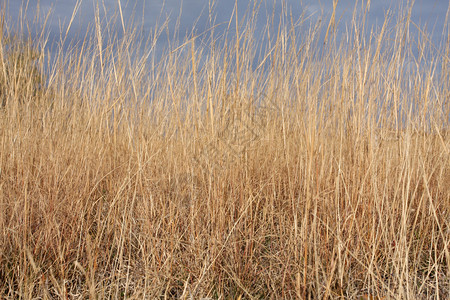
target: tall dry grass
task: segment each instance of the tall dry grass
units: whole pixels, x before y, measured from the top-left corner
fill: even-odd
[[[0,82],[3,104],[0,110],[0,298],[125,299],[207,298],[216,299],[339,299],[444,299],[450,297],[450,232],[449,37],[447,27],[440,46],[434,46],[424,32],[412,37],[410,11],[404,11],[396,21],[388,18],[380,30],[368,36],[364,21],[366,12],[356,11],[347,33],[337,32],[338,15],[314,24],[305,18],[293,23],[285,12],[279,28],[272,28],[269,20],[261,38],[255,31],[252,15],[233,17],[229,24],[237,24],[235,38],[217,39],[218,28],[171,44],[159,55],[155,46],[165,33],[165,25],[156,29],[147,41],[141,43],[136,32],[119,17],[115,20],[125,31],[124,38],[110,34],[98,11],[95,24],[81,43],[52,52],[46,51],[45,26],[39,38],[16,48],[7,45],[14,33],[3,17],[0,50]],[[18,64],[13,53],[30,53]],[[40,70],[41,79],[29,75],[31,70]]]

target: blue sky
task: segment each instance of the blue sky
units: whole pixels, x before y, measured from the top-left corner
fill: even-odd
[[[151,31],[158,19],[161,23],[166,17],[170,17],[171,23],[169,28],[173,29],[175,22],[181,11],[180,26],[180,33],[190,32],[198,19],[195,28],[196,32],[202,32],[209,27],[209,1],[205,0],[83,0],[77,13],[71,31],[72,35],[85,30],[86,24],[94,21],[94,10],[98,1],[101,13],[105,11],[108,16],[112,16],[117,10],[119,1],[121,4],[125,22],[131,22],[134,14],[134,24],[139,25],[143,23],[145,31]],[[412,19],[418,24],[426,24],[429,32],[434,28],[433,40],[439,41],[449,4],[449,0],[416,0],[413,8]],[[49,27],[51,35],[58,35],[62,24],[68,24],[77,1],[73,0],[39,0],[40,14],[43,15],[50,10],[52,11]],[[316,18],[322,15],[329,16],[332,11],[332,0],[284,0],[295,20],[303,13]],[[369,26],[382,24],[386,10],[391,9],[394,15],[398,11],[400,6],[407,4],[408,0],[372,0],[368,21]],[[235,0],[215,0],[214,9],[215,23],[217,24],[228,21],[232,15]],[[275,15],[280,14],[283,1],[260,0],[261,4],[260,16],[258,20],[258,26],[264,26],[266,12],[271,13],[275,8]],[[342,17],[341,25],[342,29],[345,23],[350,22],[355,0],[339,0],[337,10],[337,16]],[[9,1],[8,15],[12,20],[16,20],[22,4],[20,0]],[[253,2],[249,0],[238,0],[238,15],[242,16]],[[35,15],[38,1],[29,0],[28,16]],[[0,0],[1,3],[7,0]]]

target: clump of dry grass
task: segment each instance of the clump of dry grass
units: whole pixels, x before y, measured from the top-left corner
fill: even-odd
[[[267,26],[263,43],[258,43],[251,22],[239,24],[234,41],[218,41],[213,34],[188,38],[157,58],[153,47],[163,30],[157,30],[146,45],[139,44],[134,33],[127,29],[124,38],[113,38],[104,45],[100,19],[84,43],[48,59],[47,82],[37,94],[32,81],[19,85],[7,66],[12,61],[5,53],[5,34],[1,40],[1,85],[4,104],[0,111],[0,289],[2,298],[19,299],[38,298],[195,298],[231,299],[294,298],[445,298],[450,296],[450,168],[448,38],[442,52],[436,52],[422,33],[416,40],[406,34],[410,21],[407,13],[393,28],[388,19],[378,33],[366,38],[356,12],[353,29],[340,41],[333,16],[325,28],[320,23],[309,25],[303,19],[291,26],[288,22],[276,31]],[[27,64],[42,70],[46,53],[43,42]],[[432,60],[412,56],[413,46],[433,53]],[[327,34],[322,52],[316,48],[325,29]],[[405,72],[405,60],[413,61],[417,67]],[[25,64],[15,64],[19,75]]]

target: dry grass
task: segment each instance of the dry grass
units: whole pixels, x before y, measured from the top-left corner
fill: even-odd
[[[445,299],[450,297],[450,232],[449,39],[443,39],[444,46],[438,52],[423,33],[415,38],[405,33],[411,24],[407,13],[393,25],[388,19],[380,32],[363,40],[363,14],[355,13],[354,25],[341,41],[332,16],[329,24],[313,24],[300,20],[295,27],[286,22],[278,29],[266,28],[263,44],[253,33],[251,17],[236,29],[238,40],[219,41],[212,32],[171,45],[160,59],[153,48],[164,26],[142,46],[131,29],[121,38],[105,38],[106,26],[98,21],[83,43],[48,59],[43,38],[25,45],[33,57],[15,65],[7,54],[7,22],[2,23],[0,79],[4,103],[0,110],[0,298],[14,299],[48,298],[76,299],[94,298],[267,299],[296,298],[323,299]],[[42,69],[46,61],[46,85],[38,88],[27,70]],[[317,45],[324,42],[319,33],[327,33],[322,53]],[[412,56],[416,48],[430,56]],[[406,73],[405,60],[416,66]]]

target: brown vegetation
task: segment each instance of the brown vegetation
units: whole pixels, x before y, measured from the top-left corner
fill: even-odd
[[[125,37],[101,46],[101,26],[79,47],[60,52],[49,61],[47,81],[36,94],[35,80],[17,82],[14,75],[27,70],[24,63],[11,67],[11,56],[0,56],[0,86],[4,104],[0,111],[0,296],[11,299],[158,298],[267,299],[302,298],[425,299],[450,297],[450,175],[448,39],[443,52],[434,52],[422,34],[415,40],[405,34],[410,21],[407,16],[393,28],[387,20],[379,33],[361,42],[364,33],[354,28],[341,42],[334,30],[334,19],[330,20],[323,53],[316,52],[321,24],[312,24],[311,31],[303,31],[306,21],[274,31],[267,26],[265,54],[255,57],[258,48],[250,21],[237,29],[237,40],[225,42],[223,47],[214,47],[214,35],[202,42],[212,47],[204,51],[194,36],[168,50],[159,60],[147,46],[149,56],[136,56],[142,47],[129,29]],[[433,60],[414,61],[422,67],[410,72],[403,72],[404,59],[412,59],[411,49],[418,40],[420,48],[434,53]],[[35,55],[26,62],[40,70],[45,56],[43,48],[33,48]],[[157,34],[147,44],[156,44]],[[252,67],[255,58],[262,67]],[[0,47],[6,48],[3,34]]]

